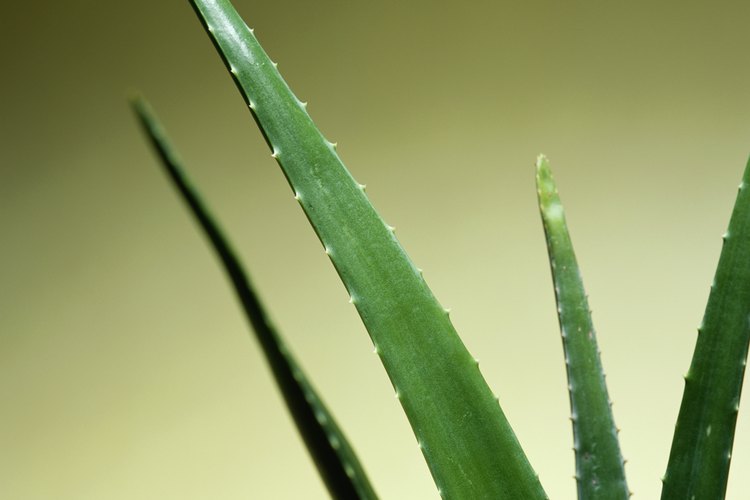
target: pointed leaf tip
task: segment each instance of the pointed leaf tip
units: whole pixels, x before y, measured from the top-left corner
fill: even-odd
[[[536,174],[536,181],[540,204],[542,205],[543,211],[548,209],[553,205],[559,206],[560,202],[557,193],[557,188],[551,170],[548,158],[544,155],[540,154],[537,159],[536,165],[537,169]]]
[[[141,121],[149,123],[152,128],[156,122],[153,118],[154,113],[149,103],[141,93],[137,91],[129,91],[127,95],[127,100],[131,108],[136,114]]]
[[[545,154],[540,154],[537,156],[536,165],[538,170],[539,170],[543,168],[549,168],[549,161]]]

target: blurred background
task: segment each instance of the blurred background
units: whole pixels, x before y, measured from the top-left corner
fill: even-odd
[[[315,499],[327,496],[300,441],[216,259],[162,173],[128,109],[126,94],[136,88],[152,101],[195,180],[242,253],[274,319],[353,441],[383,498],[434,499],[438,496],[405,417],[348,297],[187,1],[59,2],[9,2],[0,18],[2,118],[0,132],[0,497],[6,499]],[[565,372],[542,229],[537,210],[533,163],[541,151],[552,160],[593,311],[634,498],[658,496],[686,373],[739,181],[750,149],[750,69],[747,63],[749,4],[745,2],[474,1],[436,4],[430,1],[236,0],[236,5],[325,134],[339,145],[339,152],[431,284],[482,368],[551,497],[575,499],[574,467]],[[750,481],[750,417],[746,400],[740,411],[728,498],[745,498]]]

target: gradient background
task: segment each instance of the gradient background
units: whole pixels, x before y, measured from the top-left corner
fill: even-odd
[[[69,2],[8,2],[0,19],[2,113],[0,162],[0,496],[5,499],[281,499],[326,497],[214,256],[161,173],[126,104],[127,90],[137,87],[153,102],[197,183],[242,252],[273,316],[348,433],[383,498],[430,499],[438,497],[415,441],[362,325],[226,72],[186,1]],[[573,455],[564,367],[542,229],[537,211],[533,163],[539,151],[551,157],[591,301],[631,486],[637,498],[657,498],[692,349],[741,174],[750,149],[748,2],[476,1],[446,4],[424,1],[237,1],[238,7],[324,133],[340,145],[339,152],[420,267],[482,367],[551,497],[575,498]],[[728,498],[745,498],[750,485],[750,419],[746,402],[740,413]]]

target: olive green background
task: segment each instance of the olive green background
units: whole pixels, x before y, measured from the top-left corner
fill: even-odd
[[[0,17],[1,90],[0,133],[0,497],[7,499],[289,499],[326,497],[215,258],[157,166],[126,105],[126,94],[137,87],[153,102],[196,181],[234,239],[277,323],[350,436],[384,499],[438,498],[429,474],[383,370],[347,296],[187,1],[70,2],[7,2]],[[339,143],[339,152],[419,266],[482,367],[551,498],[575,498],[574,468],[564,365],[542,230],[537,211],[533,163],[540,151],[551,158],[591,302],[634,498],[657,498],[692,349],[741,174],[750,149],[749,3],[745,2],[552,1],[492,2],[237,0],[237,6],[327,137]],[[728,498],[745,498],[750,481],[750,417],[746,400],[741,406]]]

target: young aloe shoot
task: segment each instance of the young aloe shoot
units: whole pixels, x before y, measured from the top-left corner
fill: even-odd
[[[536,177],[540,209],[547,245],[556,299],[567,373],[573,430],[578,498],[582,500],[627,499],[630,495],[625,479],[624,464],[620,450],[617,429],[614,422],[589,307],[577,261],[567,227],[565,215],[547,158],[541,154],[537,161],[537,172]]]

